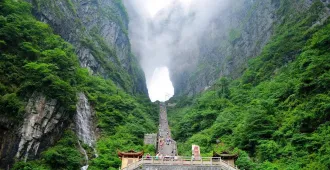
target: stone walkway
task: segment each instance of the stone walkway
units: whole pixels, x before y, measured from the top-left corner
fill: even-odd
[[[139,169],[146,170],[170,170],[168,169],[175,170],[236,170],[237,168],[230,166],[226,161],[222,161],[220,157],[201,157],[199,160],[193,159],[190,156],[186,157],[178,156],[176,143],[171,137],[171,132],[168,124],[166,107],[165,103],[160,103],[159,127],[158,140],[157,156],[146,156],[122,169],[123,170],[135,170]]]
[[[161,103],[160,106],[160,115],[159,119],[160,125],[159,123],[158,144],[158,151],[160,155],[161,153],[164,157],[167,156],[173,156],[177,155],[177,148],[176,143],[171,137],[171,132],[168,124],[167,115],[166,105],[165,103]]]

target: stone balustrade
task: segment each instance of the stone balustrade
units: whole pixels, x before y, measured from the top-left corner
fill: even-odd
[[[231,170],[236,170],[239,168],[230,166],[227,162],[223,160],[219,157],[202,157],[197,160],[190,157],[170,156],[161,158],[155,157],[142,157],[139,161],[129,165],[121,170],[134,170],[138,169],[159,170],[167,169],[166,170],[170,169],[177,170]]]

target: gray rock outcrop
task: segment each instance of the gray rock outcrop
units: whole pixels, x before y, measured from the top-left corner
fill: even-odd
[[[0,168],[8,168],[14,161],[14,156],[19,160],[24,160],[37,158],[40,153],[50,146],[54,145],[56,141],[60,138],[65,128],[68,127],[68,116],[64,110],[60,105],[55,99],[49,99],[44,95],[35,91],[29,99],[25,108],[25,114],[23,123],[19,125],[10,125],[11,120],[7,120],[1,117],[0,140],[1,145],[0,152]]]
[[[26,117],[25,117],[23,125],[20,129],[20,140],[17,153],[16,152],[16,157],[20,159],[24,157],[24,160],[27,160],[29,156],[32,157],[36,156],[40,152],[39,148],[42,142],[47,144],[54,143],[55,140],[50,137],[54,135],[54,131],[58,130],[57,134],[61,132],[60,131],[64,126],[63,120],[62,120],[65,115],[64,111],[55,99],[48,99],[42,94],[34,93],[29,100],[27,105],[25,109],[26,113]],[[49,136],[50,138],[44,138],[49,134],[53,134]]]

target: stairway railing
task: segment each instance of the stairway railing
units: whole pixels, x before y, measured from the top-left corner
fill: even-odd
[[[225,170],[238,170],[237,166],[235,167],[231,166],[227,161],[223,160],[219,157],[201,157],[198,159],[194,159],[191,157],[172,156],[168,156],[161,159],[157,157],[153,156],[151,157],[143,157],[138,161],[128,165],[128,166],[122,169],[123,170],[133,170],[141,166],[146,165],[172,165],[199,166],[216,166],[220,167]]]

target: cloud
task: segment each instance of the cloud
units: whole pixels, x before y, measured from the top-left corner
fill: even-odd
[[[200,40],[211,25],[213,20],[220,15],[220,12],[227,7],[229,0],[151,0],[123,0],[130,18],[129,29],[129,35],[131,42],[133,52],[139,59],[146,76],[147,84],[150,93],[150,89],[155,69],[161,67],[170,67],[176,66],[178,71],[193,68],[193,66],[197,64],[200,51]],[[180,67],[175,64],[180,63]]]

